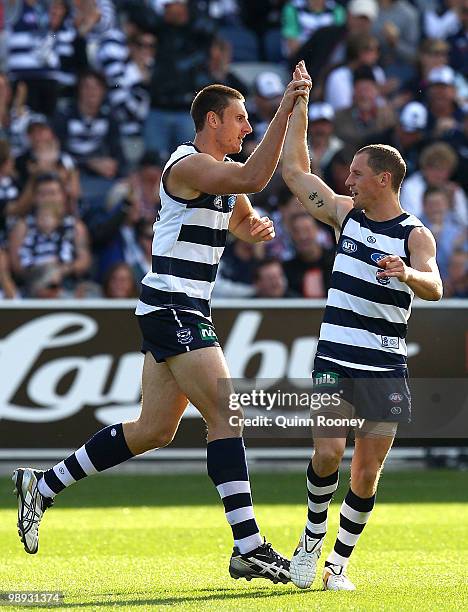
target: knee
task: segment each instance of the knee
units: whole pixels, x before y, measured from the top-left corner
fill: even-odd
[[[171,429],[158,429],[147,427],[140,425],[139,430],[139,438],[141,445],[146,449],[143,452],[165,447],[171,443],[176,432]]]
[[[319,473],[324,471],[330,473],[338,469],[343,455],[344,449],[341,445],[330,444],[325,447],[317,448],[315,452],[313,461],[314,467]]]
[[[381,468],[381,464],[375,464],[373,465],[363,465],[352,469],[351,478],[353,491],[358,495],[362,497],[369,497],[375,493]]]

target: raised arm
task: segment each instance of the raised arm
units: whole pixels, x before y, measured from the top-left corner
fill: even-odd
[[[321,179],[310,172],[310,161],[307,143],[308,97],[302,96],[297,100],[290,119],[283,151],[282,175],[289,188],[298,198],[302,204],[313,217],[338,229],[341,228],[342,221],[353,205],[352,198],[345,196],[338,195]]]
[[[289,117],[296,99],[307,94],[311,81],[307,78],[301,78],[300,72],[296,69],[293,79],[287,87],[279,107],[259,145],[245,163],[226,163],[222,161],[218,161],[208,154],[201,154],[187,157],[175,165],[171,172],[169,180],[201,193],[218,194],[243,193],[254,193],[262,190],[269,182],[277,166],[283,144]],[[248,125],[244,135],[251,131],[244,109],[239,111],[236,118],[241,133],[243,126]]]

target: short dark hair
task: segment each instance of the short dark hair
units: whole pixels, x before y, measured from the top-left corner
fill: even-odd
[[[199,92],[195,97],[192,103],[190,112],[195,125],[196,132],[201,131],[205,124],[207,112],[213,111],[222,118],[224,110],[228,107],[230,101],[236,99],[241,101],[245,101],[244,97],[238,90],[219,84],[214,84],[206,87]]]
[[[284,272],[283,263],[278,257],[270,256],[258,261],[255,265],[253,271],[253,281],[256,282],[260,277],[261,271],[266,267],[273,265],[279,265]]]
[[[366,153],[368,156],[367,163],[374,173],[378,174],[382,172],[391,172],[391,183],[392,189],[395,193],[399,192],[401,185],[406,173],[406,163],[397,149],[388,145],[376,144],[372,144],[361,148],[357,151],[355,155]]]

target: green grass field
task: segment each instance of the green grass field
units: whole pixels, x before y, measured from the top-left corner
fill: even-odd
[[[353,593],[321,592],[318,578],[311,590],[301,591],[290,585],[274,585],[266,581],[234,581],[228,576],[227,568],[231,546],[231,537],[216,493],[206,475],[122,476],[96,476],[72,487],[59,496],[55,507],[48,511],[41,526],[40,551],[35,557],[25,554],[16,532],[16,512],[11,483],[7,478],[0,479],[0,590],[60,590],[66,594],[61,609],[104,610],[113,607],[129,610],[163,610],[170,606],[185,610],[326,610],[395,611],[418,610],[468,610],[468,476],[466,472],[426,471],[422,472],[388,472],[383,475],[374,513],[353,555],[349,573],[359,589]],[[252,483],[257,517],[263,531],[280,552],[290,555],[303,527],[305,516],[304,474],[295,473],[253,474]],[[325,553],[332,547],[336,532],[339,507],[347,486],[346,477],[342,475],[340,488],[331,507]]]

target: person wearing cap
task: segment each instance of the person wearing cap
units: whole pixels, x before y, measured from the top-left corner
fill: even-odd
[[[335,113],[333,107],[329,104],[325,102],[316,102],[310,104],[308,114],[309,118],[308,139],[309,149],[314,169],[319,176],[323,176],[323,171],[337,151],[344,147],[344,142],[334,134],[334,123]]]
[[[401,109],[398,122],[395,126],[383,131],[373,134],[367,139],[366,144],[371,144],[377,142],[391,146],[399,150],[404,158],[407,165],[407,175],[410,176],[418,169],[420,153],[427,144],[426,133],[426,129],[428,121],[428,112],[425,106],[421,102],[413,101],[407,104]]]
[[[336,113],[335,124],[335,132],[338,138],[342,139],[347,144],[352,145],[358,148],[364,144],[371,134],[382,131],[395,125],[396,119],[393,111],[390,105],[379,98],[379,89],[371,69],[367,66],[355,70],[354,77],[353,104],[348,109],[343,109]]]

